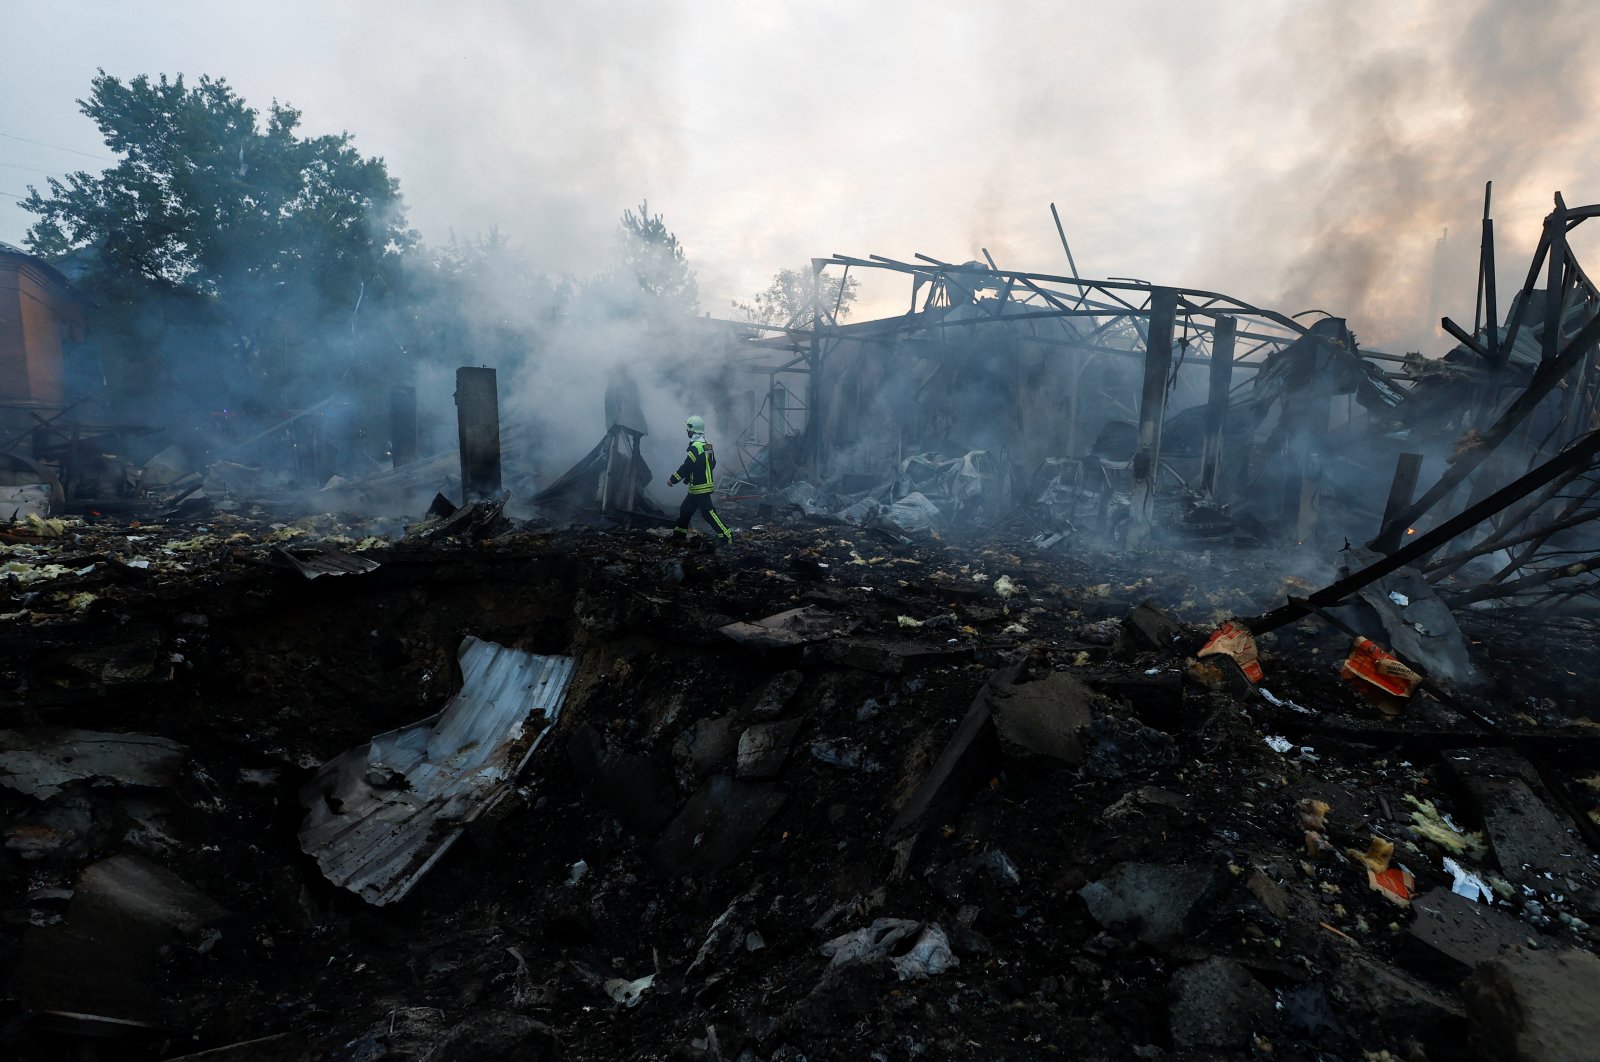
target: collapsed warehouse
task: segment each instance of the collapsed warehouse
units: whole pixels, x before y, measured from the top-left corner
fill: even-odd
[[[732,548],[675,543],[640,448],[649,430],[628,381],[613,381],[594,449],[561,475],[536,474],[529,428],[500,420],[494,369],[457,373],[457,448],[418,458],[414,394],[396,393],[388,470],[300,491],[230,451],[198,467],[147,459],[120,505],[71,499],[54,478],[82,433],[39,416],[40,457],[14,461],[15,518],[5,543],[8,730],[0,731],[7,1040],[16,1058],[854,1058],[987,1057],[1581,1058],[1594,1032],[1600,781],[1585,654],[1594,648],[1598,300],[1566,237],[1600,209],[1557,202],[1523,285],[1500,320],[1487,218],[1478,318],[1443,358],[1366,351],[1340,318],[1288,316],[1212,292],[932,260],[821,258],[810,321],[702,324],[751,385],[724,384],[711,417],[726,428],[718,504],[739,532]],[[849,324],[821,298],[823,273],[873,269],[906,275],[913,293],[905,315]],[[246,440],[315,442],[309,410]]]

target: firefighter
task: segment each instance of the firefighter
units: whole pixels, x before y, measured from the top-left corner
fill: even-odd
[[[723,522],[713,506],[713,477],[716,461],[712,445],[705,437],[705,424],[703,418],[692,414],[684,421],[688,437],[687,454],[679,469],[668,478],[669,485],[675,485],[681,481],[687,484],[687,494],[681,506],[675,530],[675,537],[680,541],[688,539],[690,520],[696,512],[701,512],[717,534],[726,542],[732,543],[732,532]]]

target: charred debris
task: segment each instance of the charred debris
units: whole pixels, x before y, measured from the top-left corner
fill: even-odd
[[[415,392],[393,391],[388,469],[325,478],[316,407],[194,459],[179,445],[132,444],[145,430],[35,412],[6,460],[0,797],[4,1041],[16,1059],[987,1058],[1590,1058],[1600,977],[1600,729],[1592,713],[1600,300],[1565,237],[1600,209],[1556,203],[1524,283],[1500,317],[1487,217],[1478,319],[1441,358],[1366,350],[1338,317],[1295,318],[1210,292],[929,260],[816,258],[813,270],[900,272],[912,286],[905,315],[848,325],[819,300],[803,323],[700,323],[726,360],[708,418],[725,429],[718,504],[738,531],[733,547],[674,542],[640,445],[649,432],[630,381],[615,381],[595,448],[566,471],[539,469],[532,430],[500,419],[495,369],[459,371],[455,449],[420,457]]]

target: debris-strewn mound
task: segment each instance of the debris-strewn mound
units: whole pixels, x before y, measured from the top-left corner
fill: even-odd
[[[318,519],[277,526],[239,516],[187,527],[76,526],[30,544],[4,619],[6,728],[0,730],[1,909],[10,1056],[404,1059],[587,1058],[789,1059],[1238,1057],[1313,1058],[1564,1058],[1588,1043],[1600,869],[1578,823],[1595,816],[1597,731],[1556,666],[1532,673],[1518,661],[1594,652],[1594,632],[1576,620],[1528,633],[1461,616],[1475,686],[1379,706],[1340,677],[1351,639],[1316,615],[1257,639],[1224,622],[1283,602],[1268,552],[1143,558],[905,537],[814,521],[744,532],[733,549],[684,548],[653,531],[521,531],[488,508],[402,532]]]

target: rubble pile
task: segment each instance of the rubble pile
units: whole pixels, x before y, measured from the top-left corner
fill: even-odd
[[[1303,556],[1177,548],[1150,555],[1034,548],[1026,527],[970,541],[798,514],[747,528],[730,549],[681,548],[660,530],[540,530],[481,502],[414,526],[322,516],[283,525],[259,510],[161,526],[49,521],[5,533],[0,800],[5,1040],[10,1057],[435,1059],[560,1058],[1578,1058],[1592,1039],[1600,865],[1583,835],[1600,813],[1599,732],[1572,661],[1595,649],[1594,625],[1569,617],[1529,631],[1492,614],[1457,613],[1473,682],[1427,679],[1395,714],[1343,678],[1352,640],[1318,613],[1251,639],[1244,621],[1318,585]]]

